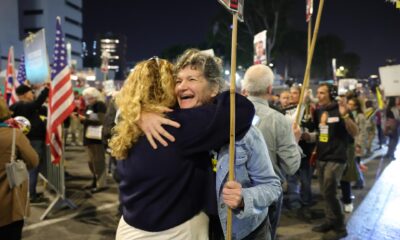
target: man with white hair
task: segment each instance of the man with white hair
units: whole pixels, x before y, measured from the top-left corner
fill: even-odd
[[[299,127],[295,123],[292,130],[291,124],[287,118],[281,113],[275,110],[270,107],[268,101],[272,96],[272,86],[274,75],[271,69],[264,65],[258,64],[250,67],[245,73],[242,88],[242,94],[246,96],[254,104],[256,111],[256,116],[253,124],[261,131],[267,144],[269,153],[275,172],[283,183],[285,180],[285,174],[294,175],[299,168],[301,159],[301,151],[297,144],[301,134]],[[283,195],[281,195],[275,205],[275,209],[269,212],[269,216],[272,230],[271,235],[274,240],[276,229],[279,221]]]

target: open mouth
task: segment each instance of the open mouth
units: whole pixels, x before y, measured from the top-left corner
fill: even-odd
[[[192,95],[183,95],[185,96],[180,96],[181,101],[182,100],[186,100],[194,98],[194,96]]]

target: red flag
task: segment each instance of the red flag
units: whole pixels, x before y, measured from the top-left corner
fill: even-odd
[[[67,52],[64,38],[61,27],[60,18],[57,16],[56,27],[56,32],[53,63],[52,64],[52,81],[49,94],[49,102],[47,126],[47,138],[46,140],[50,147],[50,151],[53,163],[56,164],[60,162],[62,154],[62,147],[61,130],[63,121],[74,111],[74,100],[71,80],[70,77],[70,68],[67,61]]]
[[[309,22],[313,13],[313,0],[306,0],[306,22]]]

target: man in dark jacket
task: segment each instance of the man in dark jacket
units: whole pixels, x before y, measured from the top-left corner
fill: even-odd
[[[45,116],[43,116],[43,104],[46,100],[48,96],[49,90],[46,85],[36,100],[32,88],[23,84],[16,88],[16,93],[19,99],[19,101],[11,106],[10,105],[10,109],[13,113],[13,117],[20,116],[26,117],[30,121],[31,125],[31,129],[27,136],[32,146],[36,151],[40,157],[38,166],[29,171],[30,178],[29,185],[29,189],[31,200],[31,202],[36,202],[41,201],[36,191],[36,188],[39,171],[45,165],[46,157],[45,139],[46,135],[46,125]]]
[[[317,94],[319,102],[319,106],[314,115],[315,125],[318,133],[316,141],[317,143],[317,156],[318,160],[317,164],[319,175],[320,188],[325,201],[325,221],[311,230],[318,232],[323,232],[324,234],[322,239],[327,240],[335,240],[347,236],[347,234],[342,207],[336,193],[338,181],[341,179],[347,158],[346,154],[348,134],[355,136],[358,132],[357,126],[349,115],[344,98],[336,103],[334,86],[326,84],[322,84],[318,87]]]

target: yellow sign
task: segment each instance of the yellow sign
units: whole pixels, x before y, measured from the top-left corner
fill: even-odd
[[[400,10],[400,0],[397,0],[396,3],[396,8],[399,8]]]

